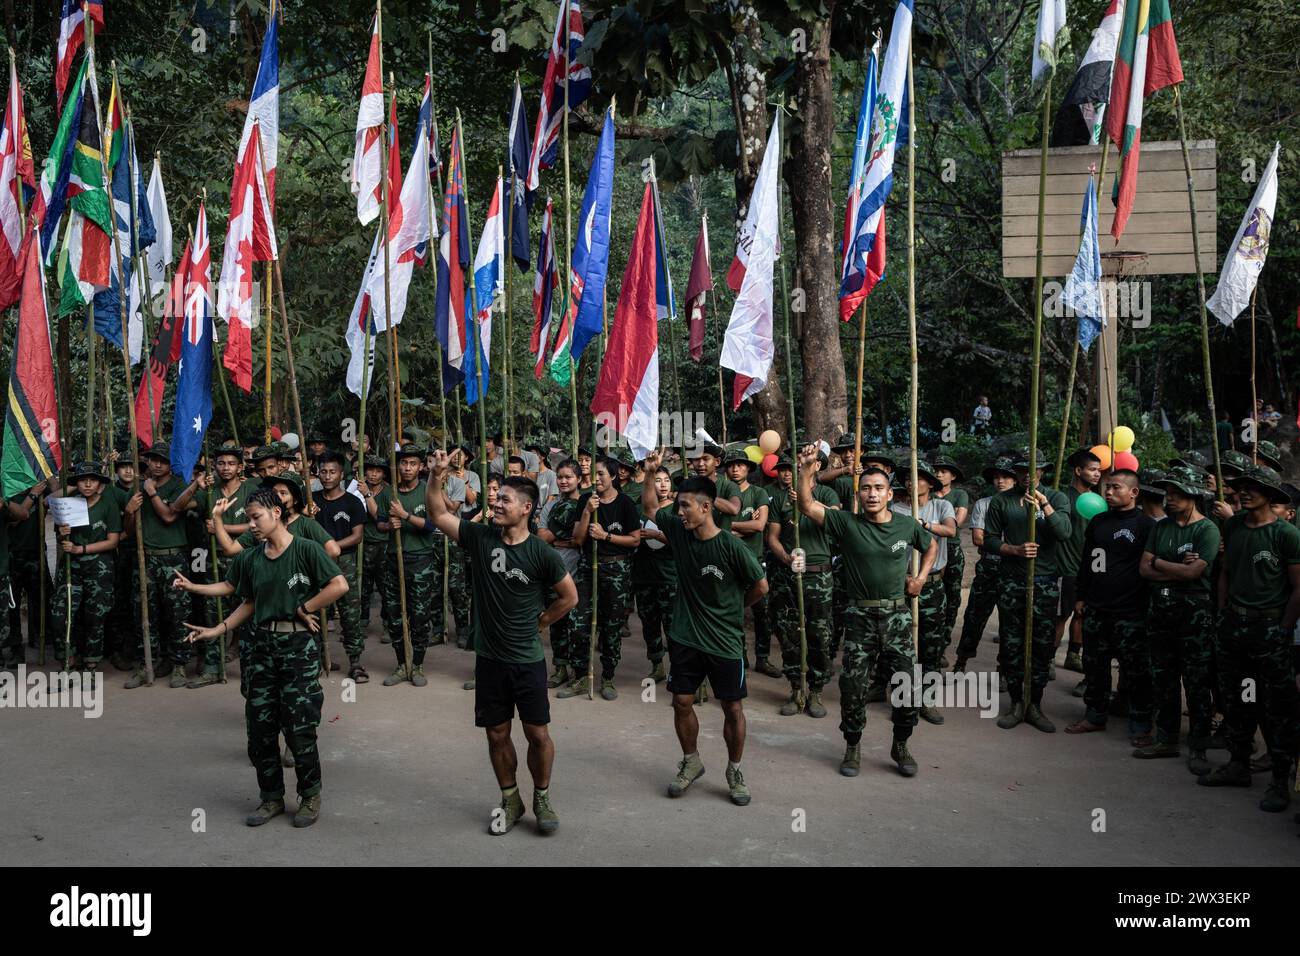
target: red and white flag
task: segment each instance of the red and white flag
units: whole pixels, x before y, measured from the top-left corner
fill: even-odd
[[[102,0],[63,0],[56,54],[55,82],[57,110],[61,112],[64,97],[70,76],[72,63],[85,38],[85,18],[87,11],[98,28],[104,28],[104,13]]]
[[[647,182],[632,247],[624,274],[614,318],[590,411],[624,438],[636,459],[643,459],[657,447],[659,406],[658,311],[656,300],[657,255],[655,229],[655,213],[652,184]]]
[[[253,262],[275,260],[278,253],[267,188],[259,160],[260,134],[259,124],[255,121],[248,145],[236,166],[221,274],[218,286],[218,313],[228,324],[228,334],[222,364],[229,370],[236,385],[247,394],[252,389],[252,361],[251,336],[254,288]]]
[[[530,343],[530,351],[536,358],[534,373],[539,381],[543,376],[547,362],[546,349],[550,339],[554,292],[558,284],[558,277],[555,254],[553,227],[553,202],[548,197],[541,228],[537,269],[534,283],[532,305],[534,320]]]
[[[713,287],[707,226],[707,214],[702,218],[700,231],[696,243],[685,295],[689,312],[689,348],[691,358],[698,363],[702,358],[705,333],[705,302],[707,294]]]
[[[741,280],[720,356],[720,366],[734,370],[733,408],[765,387],[775,354],[773,332],[774,267],[777,256],[778,223],[778,154],[781,145],[778,113],[774,119],[761,166],[751,197],[745,228],[738,239],[737,253],[728,280],[738,271]],[[743,250],[745,263],[737,270]]]
[[[24,116],[21,86],[18,81],[15,67],[11,61],[8,93],[5,103],[3,125],[0,129],[0,310],[7,309],[19,300],[22,281],[21,241],[23,232],[21,194],[24,184],[35,190],[34,164]]]
[[[383,174],[383,154],[382,131],[384,112],[384,98],[380,62],[379,17],[375,16],[356,126],[355,147],[350,176],[351,189],[357,200],[357,214],[361,225],[367,225],[379,215],[381,198],[381,178]]]

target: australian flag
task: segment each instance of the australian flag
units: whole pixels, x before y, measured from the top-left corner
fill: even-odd
[[[184,313],[171,447],[171,469],[185,480],[189,480],[202,449],[204,435],[212,419],[213,324],[210,278],[210,252],[206,211],[201,202],[189,259],[183,266],[187,272],[184,294]]]

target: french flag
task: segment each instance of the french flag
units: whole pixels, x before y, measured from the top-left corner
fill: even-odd
[[[534,192],[538,187],[540,169],[550,169],[556,161],[565,105],[565,79],[564,74],[565,49],[562,44],[567,31],[568,57],[568,107],[573,110],[589,96],[592,86],[592,75],[589,67],[577,62],[578,53],[585,39],[585,30],[579,3],[574,0],[561,2],[545,71],[528,172],[527,189]]]
[[[467,403],[472,405],[488,391],[492,324],[491,315],[494,304],[503,292],[504,268],[504,222],[502,212],[502,179],[498,175],[474,261],[475,323],[478,356],[481,361],[481,383],[475,359],[475,350],[471,348],[465,369]]]
[[[276,173],[278,160],[279,95],[277,18],[273,15],[269,20],[262,47],[259,64],[237,155],[237,163],[244,159],[256,123],[260,128],[260,143],[264,164],[264,172],[267,188],[267,202],[273,213],[275,206]]]
[[[354,155],[350,173],[350,187],[357,200],[357,214],[361,225],[367,225],[379,215],[381,198],[381,177],[383,173],[383,146],[381,139],[384,111],[380,58],[379,20],[377,15],[374,21],[356,126]]]
[[[465,274],[469,267],[469,235],[466,214],[459,124],[452,134],[437,264],[437,285],[435,311],[435,331],[443,352],[444,391],[449,392],[466,377],[464,371],[467,332],[466,317]]]
[[[553,296],[558,283],[553,230],[553,203],[548,196],[542,223],[542,228],[539,240],[538,268],[535,277],[532,303],[534,322],[530,343],[530,352],[536,356],[534,376],[541,380],[547,362],[546,347],[549,342],[553,310]]]
[[[85,18],[87,13],[100,30],[104,27],[104,12],[102,0],[62,0],[59,35],[57,43],[55,81],[57,110],[61,111],[64,97],[70,76],[72,63],[85,38]]]

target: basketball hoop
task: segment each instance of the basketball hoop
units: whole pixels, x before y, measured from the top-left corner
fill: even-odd
[[[1136,251],[1119,250],[1100,253],[1103,276],[1118,279],[1124,279],[1144,273],[1149,257],[1148,252]]]

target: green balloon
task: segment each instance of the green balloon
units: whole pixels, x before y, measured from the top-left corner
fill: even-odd
[[[1088,520],[1108,509],[1108,505],[1103,497],[1093,492],[1085,492],[1079,496],[1075,504],[1076,512]]]

